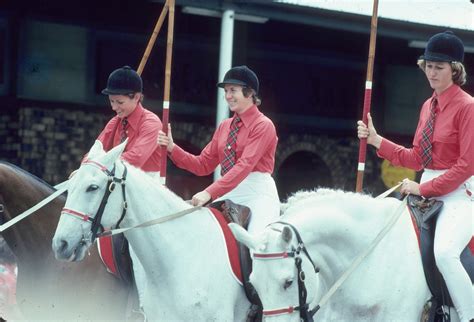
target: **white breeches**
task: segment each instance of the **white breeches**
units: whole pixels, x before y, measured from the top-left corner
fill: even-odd
[[[454,191],[444,196],[434,198],[445,202],[442,210],[437,220],[434,244],[434,252],[437,266],[443,276],[449,290],[452,299],[461,321],[468,321],[474,317],[474,289],[469,277],[460,260],[460,254],[472,238],[474,231],[474,177],[472,177]],[[425,169],[421,179],[422,183],[430,180],[444,173],[446,170],[435,170]],[[469,196],[467,190],[471,191],[472,195]]]
[[[250,208],[252,213],[250,222],[248,228],[249,233],[257,233],[262,231],[269,224],[277,220],[280,215],[280,202],[274,180],[269,173],[255,172],[251,172],[240,184],[231,191],[215,200],[220,200],[229,199],[235,203],[244,205]]]

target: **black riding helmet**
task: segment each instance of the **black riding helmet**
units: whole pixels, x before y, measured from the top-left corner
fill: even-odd
[[[439,62],[463,62],[464,56],[464,47],[463,43],[460,38],[459,38],[450,31],[445,31],[445,32],[436,34],[430,38],[427,44],[424,54],[419,58],[425,60]]]
[[[244,65],[242,66],[237,66],[230,69],[225,75],[223,81],[217,84],[218,87],[224,88],[226,84],[234,84],[253,89],[257,95],[259,90],[259,81],[255,73],[250,69]]]
[[[124,67],[115,70],[110,74],[107,82],[107,86],[103,91],[102,89],[102,94],[109,95],[123,95],[137,93],[141,93],[143,89],[143,85],[142,80],[138,73],[128,66],[122,66]]]

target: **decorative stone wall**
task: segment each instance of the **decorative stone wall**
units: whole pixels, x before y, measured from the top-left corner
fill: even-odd
[[[109,117],[102,113],[56,108],[58,109],[46,109],[32,106],[19,108],[15,110],[11,110],[1,116],[0,133],[2,138],[5,138],[0,146],[1,159],[12,163],[43,179],[49,183],[55,184],[66,180],[70,172],[77,168],[83,156],[87,152],[100,131],[104,126]]]
[[[0,160],[7,161],[14,164],[19,164],[20,156],[20,145],[21,147],[20,139],[18,135],[18,131],[19,125],[18,115],[15,110],[7,107],[4,107],[0,116]]]
[[[350,191],[355,189],[356,182],[359,146],[359,141],[356,137],[331,138],[326,136],[322,136],[307,134],[291,134],[279,142],[279,146],[276,157],[276,169],[280,168],[289,157],[295,153],[305,151],[315,154],[324,162],[329,169],[333,184],[332,188],[336,188]],[[367,152],[364,177],[364,187],[365,191],[375,194],[381,192],[384,188],[379,176],[380,171],[381,159],[376,156],[374,149],[368,148]],[[276,175],[279,174],[277,169]]]

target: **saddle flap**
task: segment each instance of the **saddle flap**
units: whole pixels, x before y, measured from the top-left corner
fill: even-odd
[[[434,199],[427,199],[420,196],[410,194],[407,198],[407,204],[416,220],[418,227],[423,227],[424,223],[428,223],[432,220],[435,219],[440,212],[444,204],[443,201],[438,200]]]
[[[217,201],[210,204],[209,203],[209,207],[215,208],[221,212],[228,223],[232,222],[238,224],[246,229],[248,228],[249,220],[250,220],[251,212],[249,207],[243,205],[237,204],[228,199],[224,199],[226,200]]]

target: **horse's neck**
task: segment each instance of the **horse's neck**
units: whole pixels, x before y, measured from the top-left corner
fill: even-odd
[[[181,263],[193,263],[193,258],[198,257],[209,251],[216,243],[221,242],[222,238],[207,209],[200,209],[181,217],[160,224],[156,224],[143,229],[139,228],[128,231],[126,236],[148,274],[152,275],[151,279],[169,279],[173,274],[177,274],[183,268]],[[170,215],[186,209],[191,209],[190,205],[164,187],[153,183],[139,181],[139,176],[130,176],[130,181],[126,183],[128,187],[129,211],[126,216],[131,217],[121,226],[125,227]],[[143,185],[140,189],[135,189],[140,183]],[[167,272],[162,274],[158,272]]]
[[[311,212],[306,215],[302,214],[287,219],[300,228],[303,240],[310,253],[315,255],[313,259],[321,269],[321,275],[325,283],[329,286],[348,268],[354,259],[366,249],[382,229],[395,208],[381,202],[373,200],[364,200],[363,204],[352,208],[333,203],[329,205],[320,205],[311,208]]]
[[[51,253],[51,241],[60,213],[65,201],[64,197],[60,196],[42,208],[6,230],[3,234],[7,242],[13,250],[19,261],[26,260],[30,260],[48,252]],[[0,178],[0,193],[4,203],[5,208],[6,220],[10,220],[32,207],[51,194],[54,190],[34,179],[12,170],[8,171],[2,168],[3,172]]]

